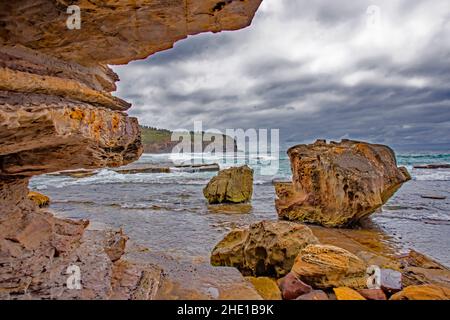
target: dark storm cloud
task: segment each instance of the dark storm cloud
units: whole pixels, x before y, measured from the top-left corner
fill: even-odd
[[[129,114],[139,117],[141,123],[169,129],[183,128],[192,129],[194,120],[202,120],[205,128],[279,128],[282,140],[292,143],[308,142],[317,138],[339,139],[344,138],[362,139],[396,146],[413,145],[450,144],[450,6],[446,0],[432,1],[382,0],[376,4],[380,14],[373,25],[366,11],[374,3],[366,1],[342,1],[264,0],[261,10],[257,14],[251,27],[240,31],[198,35],[177,43],[173,49],[156,54],[145,60],[114,68],[121,77],[118,94],[134,104]]]

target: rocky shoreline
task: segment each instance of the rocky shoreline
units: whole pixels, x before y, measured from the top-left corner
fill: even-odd
[[[293,174],[292,184],[284,183],[275,186],[278,197],[276,204],[277,211],[280,218],[293,221],[299,221],[333,227],[351,226],[379,209],[398,189],[405,182],[412,179],[405,167],[398,168],[394,152],[388,146],[376,145],[362,142],[346,140],[328,143],[323,140],[317,140],[314,144],[294,146],[288,150]]]
[[[233,229],[211,252],[211,267],[202,262],[192,264],[175,260],[160,254],[154,254],[133,244],[125,249],[125,240],[120,250],[114,249],[116,258],[137,260],[141,266],[148,265],[161,273],[152,287],[155,292],[145,295],[157,299],[211,299],[328,300],[449,299],[450,270],[445,266],[415,251],[401,254],[376,232],[364,226],[364,219],[351,226],[339,227],[321,226],[321,223],[307,224],[302,220],[286,221],[281,218],[277,221],[262,221],[252,224],[247,228]],[[253,191],[253,170],[246,166],[221,170],[205,187],[203,192],[210,212],[230,214],[247,214],[251,211]],[[292,197],[293,181],[273,181],[277,197]],[[368,286],[370,266],[379,268],[379,287]],[[112,293],[111,298],[134,298],[132,292],[143,290],[136,283],[136,287],[121,289],[131,293],[128,297]],[[34,192],[30,197],[37,205],[48,200]],[[362,142],[343,141],[345,145],[357,146],[356,151],[360,150]],[[400,173],[406,180],[409,176],[402,169]],[[332,184],[337,188],[345,188],[343,184]],[[364,200],[364,193],[360,191],[360,201]],[[327,190],[328,195],[340,193]],[[345,181],[346,176],[341,169],[340,173]],[[317,143],[308,146],[313,149],[317,147]],[[334,200],[328,196],[328,205]],[[396,172],[392,168],[383,172]],[[308,182],[306,173],[302,177]],[[377,176],[375,181],[383,181]],[[319,188],[312,187],[319,193]],[[309,172],[314,177],[314,171]]]
[[[373,231],[356,229],[333,229],[316,226],[307,226],[297,222],[278,221],[263,221],[249,227],[249,229],[237,229],[230,232],[214,249],[211,256],[211,263],[216,266],[232,266],[240,270],[265,299],[310,300],[418,300],[427,299],[446,300],[450,299],[450,270],[445,266],[413,250],[401,256],[392,248],[384,244]],[[379,286],[368,287],[370,282],[369,266],[376,266],[380,271]]]
[[[234,229],[216,245],[211,254],[211,264],[217,266],[230,266],[239,269],[266,299],[306,300],[391,300],[450,299],[450,269],[419,253],[411,250],[408,255],[397,256],[375,239],[371,239],[370,230],[335,229],[345,227],[354,226],[383,205],[403,183],[412,179],[405,168],[398,168],[393,151],[385,146],[347,140],[338,143],[319,140],[313,144],[296,146],[288,150],[293,176],[293,181],[274,181],[277,196],[276,207],[281,221],[263,221],[250,225],[248,229]],[[252,191],[244,184],[229,183],[234,190],[214,187],[215,194],[222,190],[223,194],[243,194]],[[222,180],[239,179],[242,174],[239,168],[228,169]],[[320,225],[307,227],[304,223]],[[209,192],[204,195],[209,200]],[[228,181],[221,181],[226,186]],[[249,201],[248,197],[241,202]]]
[[[91,2],[80,4],[83,15],[83,32],[74,32],[66,27],[66,8],[63,3],[44,0],[24,0],[18,5],[0,3],[0,11],[9,13],[0,17],[3,32],[0,40],[0,299],[131,299],[138,300],[161,299],[287,299],[310,300],[333,299],[449,299],[449,269],[415,251],[401,257],[393,256],[377,242],[359,231],[306,226],[305,222],[331,227],[351,227],[378,209],[409,177],[406,171],[397,167],[394,154],[388,147],[351,141],[328,144],[321,140],[310,146],[297,146],[289,149],[294,177],[291,183],[276,186],[278,197],[276,207],[280,218],[290,221],[262,221],[245,229],[232,230],[213,251],[210,265],[180,262],[136,245],[120,230],[96,229],[88,221],[59,218],[47,206],[50,200],[44,195],[29,192],[28,184],[31,177],[55,172],[78,178],[93,175],[98,168],[117,168],[119,173],[166,172],[173,168],[126,166],[139,158],[144,150],[138,119],[126,115],[131,104],[113,95],[118,78],[108,65],[127,63],[170,48],[177,41],[198,33],[240,29],[250,25],[261,0],[219,2],[211,0],[180,2],[143,3],[131,25],[128,18],[136,7],[123,1],[107,6]],[[204,191],[213,210],[245,213],[251,204],[253,179],[246,168],[219,174]],[[381,267],[380,289],[367,289],[367,269],[371,264]],[[179,167],[178,171],[217,170],[217,166],[203,167]],[[248,177],[234,179],[235,171]],[[81,280],[72,277],[78,272],[83,275]],[[156,149],[163,149],[172,145],[164,143]]]

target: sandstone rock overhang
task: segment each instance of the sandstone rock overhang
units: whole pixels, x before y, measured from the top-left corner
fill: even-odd
[[[318,140],[314,144],[294,146],[288,150],[293,177],[291,182],[274,182],[277,195],[276,206],[279,216],[283,219],[300,221],[332,227],[339,227],[346,226],[356,223],[374,212],[384,204],[398,189],[405,182],[412,179],[405,167],[398,168],[394,151],[387,146],[356,141],[346,140],[328,143],[324,140]]]
[[[117,76],[107,64],[125,64],[133,60],[145,58],[156,52],[171,48],[176,41],[202,32],[240,29],[249,25],[262,0],[90,0],[68,1],[42,0],[0,1],[0,261],[0,298],[97,298],[154,298],[159,273],[149,274],[151,268],[136,266],[120,258],[121,250],[113,258],[108,257],[105,236],[85,231],[88,223],[58,219],[44,209],[40,209],[28,199],[28,179],[34,175],[78,168],[92,169],[107,166],[122,166],[138,159],[143,151],[138,121],[126,114],[129,103],[111,94],[116,88]],[[76,260],[86,275],[82,290],[69,292],[65,285],[65,268]],[[67,5],[79,5],[81,16],[81,29],[67,29]]]
[[[175,42],[188,36],[204,32],[218,32],[226,30],[236,30],[249,26],[262,0],[111,0],[101,1],[95,0],[65,1],[43,0],[16,0],[14,1],[1,1],[0,6],[2,30],[0,36],[2,44],[10,46],[21,45],[67,61],[75,61],[83,65],[91,66],[98,64],[124,64],[134,60],[145,58],[152,54],[172,47]],[[78,5],[81,11],[81,29],[69,30],[66,25],[68,16],[66,9],[69,4]]]
[[[66,11],[68,5],[61,1],[45,0],[20,0],[0,3],[0,112],[0,176],[11,175],[21,175],[28,176],[60,170],[124,165],[138,158],[143,151],[137,119],[127,117],[125,111],[132,105],[110,93],[116,89],[117,76],[107,64],[124,64],[137,59],[143,59],[156,52],[171,48],[176,41],[202,32],[240,29],[249,25],[262,0],[229,0],[225,1],[151,0],[91,1],[83,0],[73,3],[80,7],[81,29],[70,30],[65,23],[69,16]]]

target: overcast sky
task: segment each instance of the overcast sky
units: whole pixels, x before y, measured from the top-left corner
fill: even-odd
[[[289,144],[310,142],[318,138],[336,139],[345,138],[359,139],[396,146],[413,145],[450,144],[450,0],[389,0],[383,1],[345,0],[264,0],[251,26],[243,30],[193,36],[179,42],[172,49],[124,66],[113,66],[121,78],[117,94],[133,103],[130,115],[137,116],[142,124],[171,129],[183,128],[193,129],[193,120],[202,120],[206,128],[280,128],[280,139]]]

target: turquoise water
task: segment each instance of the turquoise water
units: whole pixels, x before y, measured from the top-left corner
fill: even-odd
[[[450,153],[439,153],[429,154],[413,153],[408,154],[398,154],[397,158],[399,165],[408,166],[421,165],[425,164],[446,163],[450,163]]]
[[[289,179],[291,174],[289,161],[285,152],[280,154],[279,171],[272,175],[260,175],[260,168],[271,163],[275,157],[239,154],[238,164],[249,163],[255,170],[253,206],[251,214],[223,214],[210,211],[202,195],[202,190],[214,173],[191,173],[181,172],[148,174],[144,173],[124,175],[106,169],[100,170],[98,175],[80,179],[57,176],[39,176],[32,179],[30,187],[49,195],[52,200],[51,209],[61,216],[79,219],[83,218],[110,227],[122,228],[134,240],[156,252],[160,251],[182,260],[202,259],[207,263],[212,248],[230,230],[235,227],[243,227],[263,219],[276,220],[277,216],[274,206],[275,195],[272,183],[272,179]],[[423,170],[413,169],[413,164],[450,163],[450,153],[437,154],[433,153],[425,154],[398,154],[398,164],[407,166],[413,177],[412,181],[405,183],[383,208],[382,212],[371,216],[370,226],[391,237],[403,251],[413,248],[431,256],[445,264],[450,265],[450,170]],[[174,159],[170,154],[153,155],[144,154],[138,162],[152,164],[173,165],[173,161],[188,163],[194,159],[208,163],[219,162],[223,168],[232,165],[214,157],[196,154]],[[423,194],[429,194],[445,196],[445,200],[422,199]]]

